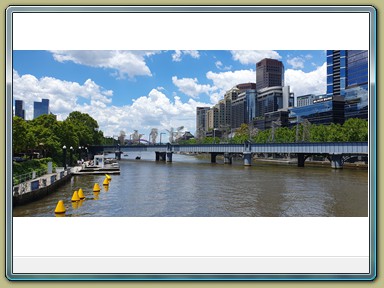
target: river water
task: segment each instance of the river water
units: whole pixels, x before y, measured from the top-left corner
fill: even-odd
[[[202,217],[245,217],[249,216],[270,217],[291,216],[300,217],[304,216],[339,217],[353,216],[358,217],[368,216],[368,171],[359,169],[344,169],[336,170],[329,167],[308,167],[301,168],[294,165],[281,165],[255,162],[249,167],[243,166],[242,160],[234,161],[232,165],[226,165],[218,158],[217,164],[210,164],[210,158],[200,158],[193,156],[173,154],[173,163],[155,162],[155,153],[143,152],[139,155],[128,155],[125,160],[120,161],[121,175],[113,175],[107,190],[102,186],[105,175],[84,175],[72,177],[71,181],[59,188],[52,194],[38,201],[13,208],[13,216],[55,216],[54,211],[59,200],[63,200],[66,208],[65,217],[86,216],[103,217],[107,216],[118,217],[171,217],[175,216]],[[71,203],[72,193],[79,188],[83,189],[86,199],[78,203]],[[101,193],[92,192],[94,183],[100,183]],[[141,160],[135,160],[135,156],[141,156]]]

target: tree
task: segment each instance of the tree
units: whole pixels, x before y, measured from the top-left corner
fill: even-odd
[[[343,131],[346,138],[346,141],[351,142],[368,141],[368,121],[361,119],[355,118],[351,118],[346,121],[343,125]]]
[[[30,128],[27,122],[23,119],[17,116],[13,116],[12,131],[12,143],[13,153],[15,154],[20,153],[27,152],[27,150],[34,148],[36,145],[36,140],[33,133],[30,130]]]
[[[103,133],[99,130],[99,126],[96,120],[94,120],[91,116],[86,113],[82,113],[78,111],[75,111],[70,113],[66,120],[63,122],[68,122],[73,124],[74,130],[79,140],[79,146],[85,146],[89,144],[101,144],[103,140]]]

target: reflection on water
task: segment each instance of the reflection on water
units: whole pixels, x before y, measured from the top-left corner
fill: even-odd
[[[160,217],[165,216],[190,216],[210,217],[231,216],[240,217],[253,216],[268,217],[291,216],[368,216],[368,172],[364,170],[343,169],[339,170],[323,167],[311,167],[299,168],[293,165],[280,165],[253,163],[252,167],[244,167],[241,161],[234,161],[233,165],[211,164],[208,159],[199,159],[193,156],[173,155],[173,163],[155,162],[153,153],[142,152],[140,156],[142,160],[133,160],[138,155],[129,155],[127,160],[120,162],[121,175],[112,175],[112,180],[107,188],[102,185],[105,175],[85,175],[72,177],[71,181],[58,189],[52,194],[41,200],[22,206],[14,207],[13,216],[54,216],[54,210],[59,200],[63,200],[67,211],[64,217],[83,216],[93,216],[100,217],[107,216],[120,217],[131,216],[135,217],[148,216]],[[79,203],[70,203],[73,192],[81,187],[86,198]],[[93,192],[93,187],[96,182],[101,186],[101,192]]]

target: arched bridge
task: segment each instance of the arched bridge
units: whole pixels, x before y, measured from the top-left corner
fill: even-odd
[[[313,155],[322,155],[326,156],[330,159],[332,168],[342,168],[343,164],[343,157],[347,156],[368,155],[369,147],[367,142],[330,142],[308,143],[276,143],[256,144],[247,142],[243,144],[207,144],[181,145],[175,144],[136,146],[132,145],[128,146],[90,146],[89,149],[93,154],[102,153],[116,153],[117,158],[120,158],[121,153],[128,152],[146,151],[155,152],[157,161],[162,160],[172,162],[172,154],[176,152],[191,153],[211,153],[211,162],[216,162],[216,156],[220,154],[224,154],[224,163],[232,163],[232,154],[242,154],[244,159],[244,165],[251,165],[252,154],[261,153],[297,154],[298,158],[298,166],[303,167],[306,158]]]

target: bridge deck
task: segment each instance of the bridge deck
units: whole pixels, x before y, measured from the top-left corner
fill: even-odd
[[[181,152],[204,153],[242,153],[246,152],[257,153],[291,153],[320,154],[368,154],[368,142],[322,142],[320,143],[278,143],[256,144],[208,144],[186,145],[173,145],[169,144],[165,145],[127,146],[121,146],[118,148],[115,146],[91,146],[89,150],[104,152],[108,151],[135,152],[145,151],[156,152]]]

